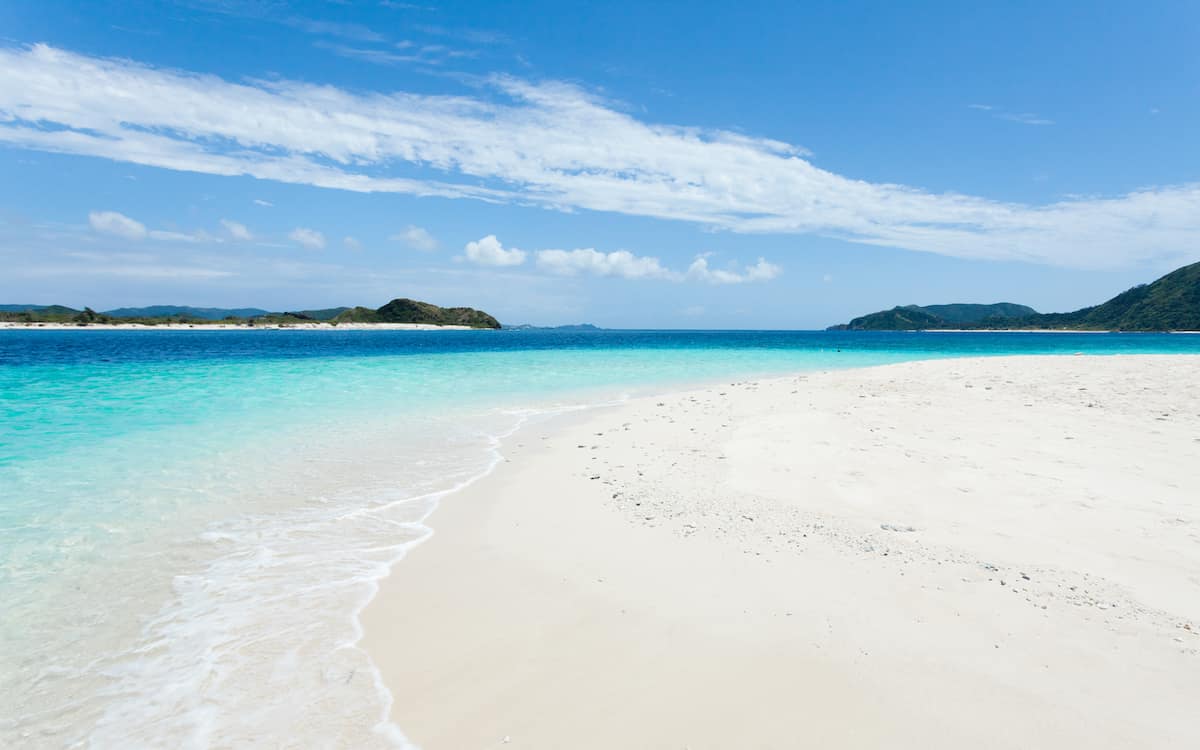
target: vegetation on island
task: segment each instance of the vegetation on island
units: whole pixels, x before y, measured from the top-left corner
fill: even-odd
[[[376,309],[361,307],[340,307],[314,310],[270,312],[256,308],[227,309],[178,306],[156,306],[140,308],[120,308],[99,313],[88,307],[77,309],[60,305],[0,305],[0,321],[29,324],[50,323],[81,326],[112,324],[137,324],[149,326],[175,324],[198,326],[220,324],[248,326],[290,326],[325,322],[335,326],[341,323],[399,323],[498,329],[501,323],[485,312],[465,307],[444,308],[428,303],[399,297]]]
[[[1011,303],[991,304],[957,304],[922,306],[913,305],[901,306],[856,318],[845,325],[835,326],[830,330],[920,330],[936,328],[985,327],[993,324],[1008,325],[1014,320],[1037,315],[1036,309]]]
[[[1009,329],[1125,331],[1200,331],[1200,262],[1176,270],[1149,284],[1138,285],[1102,304],[1066,313],[1039,313],[1025,306],[1006,303],[995,305],[961,305],[903,306],[863,316],[829,330],[912,330],[969,329],[986,330]]]
[[[121,308],[105,311],[103,314],[113,318],[182,318],[208,320],[223,320],[229,318],[247,319],[271,314],[268,310],[257,308],[226,309],[218,308],[201,308],[186,306],[178,306],[161,305],[137,308]]]
[[[495,318],[484,312],[472,308],[464,307],[443,308],[429,303],[404,298],[393,300],[381,307],[373,310],[365,307],[355,307],[343,311],[333,318],[333,323],[406,323],[465,326],[476,328],[498,329],[502,326]]]

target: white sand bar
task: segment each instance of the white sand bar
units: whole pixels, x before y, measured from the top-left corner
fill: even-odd
[[[444,748],[1200,748],[1200,356],[1066,356],[943,360],[733,384],[633,402],[526,428],[503,447],[507,461],[489,478],[445,501],[431,520],[437,534],[398,566],[364,616],[367,646],[395,697],[393,719],[425,750]]]

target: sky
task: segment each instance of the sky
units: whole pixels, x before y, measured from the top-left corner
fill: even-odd
[[[17,1],[0,6],[0,302],[112,307],[166,304],[287,310],[382,304],[397,296],[482,308],[506,323],[650,328],[820,328],[899,304],[1009,301],[1057,312],[1096,303],[1200,257],[1200,4],[1193,2],[847,2],[640,3],[213,0]]]

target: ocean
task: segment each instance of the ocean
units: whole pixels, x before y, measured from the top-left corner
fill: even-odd
[[[552,414],[703,383],[934,358],[1020,354],[1200,353],[1200,336],[1159,334],[611,331],[0,331],[0,747],[404,747],[403,729],[386,722],[390,693],[361,648],[358,615],[392,567],[437,529],[436,505],[456,489],[485,475],[502,455],[505,437]]]

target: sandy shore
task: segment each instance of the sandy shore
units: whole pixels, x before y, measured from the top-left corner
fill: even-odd
[[[393,719],[423,748],[1067,748],[1200,748],[1200,356],[1076,357],[945,360],[730,384],[606,408],[529,427],[504,445],[505,462],[492,476],[446,500],[431,520],[437,534],[399,565],[364,615],[366,645],[395,696]]]
[[[23,323],[7,321],[0,323],[0,330],[9,329],[32,330],[75,330],[79,331],[112,330],[232,330],[251,331],[274,330],[316,330],[333,331],[356,330],[489,330],[487,329],[475,329],[469,326],[396,323],[343,323],[336,325],[321,322],[274,325],[265,324],[252,326],[214,322],[210,323],[184,324],[179,323],[148,325],[135,323],[109,324],[94,323],[83,326],[66,323]]]

